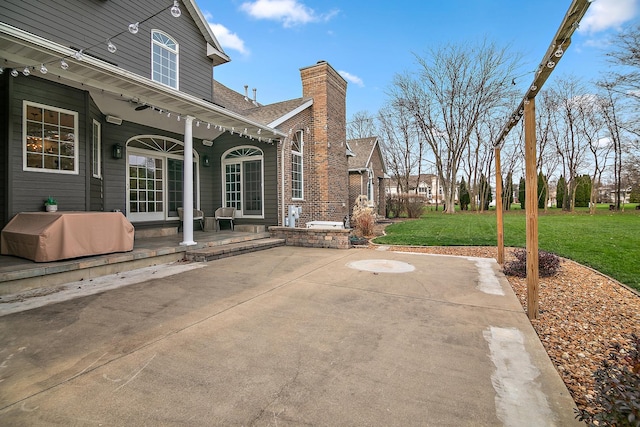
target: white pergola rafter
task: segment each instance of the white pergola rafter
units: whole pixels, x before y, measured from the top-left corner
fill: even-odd
[[[537,173],[536,166],[537,162],[536,145],[535,98],[571,43],[571,37],[578,27],[590,4],[594,0],[573,0],[557,32],[551,42],[535,74],[534,79],[514,113],[509,117],[494,145],[496,160],[496,196],[498,263],[502,265],[504,261],[504,251],[502,207],[502,180],[500,166],[500,150],[508,134],[515,125],[524,117],[525,151],[526,178],[525,183],[526,192],[525,203],[526,214],[527,312],[529,319],[536,319],[538,315],[538,291],[539,287],[538,266],[538,236]]]

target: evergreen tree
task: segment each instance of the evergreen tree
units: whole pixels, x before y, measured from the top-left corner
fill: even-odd
[[[576,178],[575,207],[589,207],[591,189],[592,185],[591,181],[591,177],[588,175],[582,175]]]
[[[468,210],[468,209],[470,202],[470,196],[469,194],[467,185],[463,177],[462,179],[459,186],[459,197],[461,210]]]
[[[637,183],[632,186],[630,194],[630,202],[633,203],[640,203],[640,183]]]
[[[566,192],[566,182],[563,176],[561,175],[558,181],[556,191],[556,207],[559,208],[563,208],[564,201],[564,197]]]
[[[540,171],[537,179],[538,201],[538,209],[544,209],[545,207],[547,197],[546,182],[546,177]]]
[[[521,209],[525,209],[525,199],[526,195],[525,182],[526,182],[524,177],[521,177],[519,185],[518,194],[519,201],[520,203]]]

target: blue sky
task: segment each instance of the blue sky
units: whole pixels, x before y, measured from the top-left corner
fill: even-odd
[[[533,79],[533,75],[570,5],[571,0],[422,0],[418,1],[342,0],[196,0],[219,41],[233,61],[215,68],[215,79],[241,93],[245,85],[249,85],[249,91],[256,87],[258,101],[267,104],[302,96],[299,69],[314,64],[319,60],[326,60],[349,81],[347,93],[347,120],[356,112],[365,110],[374,115],[387,99],[386,93],[395,74],[417,69],[414,54],[422,56],[430,49],[448,43],[472,43],[486,38],[523,55],[523,65],[519,73],[513,76],[524,92]],[[612,36],[624,26],[638,23],[640,0],[596,0],[591,5],[568,49],[548,82],[567,74],[574,74],[589,81],[608,69],[603,53],[607,50]]]

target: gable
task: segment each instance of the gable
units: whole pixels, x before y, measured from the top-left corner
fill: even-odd
[[[354,155],[355,156],[349,158],[348,164],[350,169],[365,169],[371,167],[371,158],[378,144],[377,137],[354,139],[347,141],[350,148]]]

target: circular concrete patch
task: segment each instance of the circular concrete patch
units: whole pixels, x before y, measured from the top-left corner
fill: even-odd
[[[412,265],[404,262],[380,259],[381,260],[363,260],[351,262],[346,265],[350,268],[377,273],[404,273],[414,271],[415,267]]]

